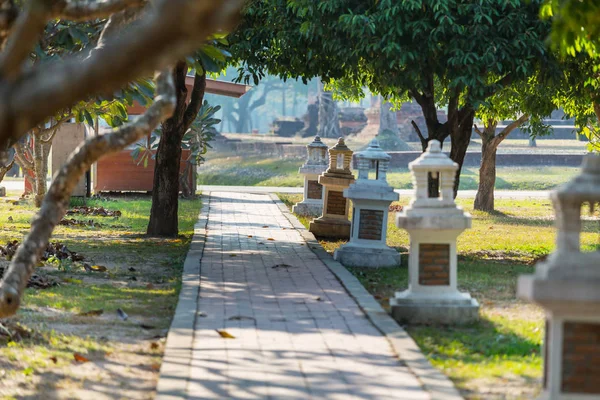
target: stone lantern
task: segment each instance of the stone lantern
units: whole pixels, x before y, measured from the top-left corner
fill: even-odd
[[[312,143],[307,145],[307,158],[305,162],[299,169],[299,173],[304,175],[304,196],[303,201],[298,203],[293,206],[292,211],[297,214],[302,215],[321,215],[323,206],[323,187],[318,181],[319,175],[324,172],[327,167],[327,146],[323,143],[318,135],[317,135]]]
[[[350,241],[335,251],[335,259],[340,261],[344,266],[377,267],[391,267],[400,265],[400,253],[386,245],[388,214],[390,202],[398,200],[399,196],[387,182],[386,175],[391,157],[380,148],[377,139],[373,139],[366,150],[356,154],[358,169],[358,180],[343,191],[345,197],[353,201],[353,215]]]
[[[351,224],[348,218],[348,202],[343,194],[343,190],[347,188],[355,179],[350,169],[353,152],[346,146],[343,138],[339,138],[337,144],[333,147],[329,149],[329,168],[319,177],[318,181],[324,188],[324,199],[322,216],[312,221],[308,230],[317,236],[339,239],[348,239],[350,236],[350,230]]]
[[[581,252],[580,235],[582,228],[581,216],[582,206],[588,204],[593,213],[595,203],[600,203],[600,155],[587,154],[584,159],[582,172],[571,181],[550,194],[555,209],[557,233],[556,240],[556,250],[544,261],[537,264],[535,274],[519,277],[517,293],[519,297],[537,303],[546,310],[546,325],[544,345],[544,369],[543,392],[539,399],[563,400],[570,399],[600,399],[600,251]]]
[[[466,229],[471,228],[471,216],[455,204],[453,196],[453,188],[458,165],[441,152],[441,145],[439,141],[431,140],[427,149],[419,158],[408,164],[413,178],[414,197],[410,205],[396,216],[396,225],[408,231],[410,238],[409,267],[409,287],[407,291],[397,293],[391,301],[392,315],[397,321],[413,323],[443,323],[448,324],[469,322],[478,318],[479,304],[468,294],[457,290],[457,266],[456,243],[457,237]],[[428,189],[428,176],[440,180],[440,197],[430,197]]]

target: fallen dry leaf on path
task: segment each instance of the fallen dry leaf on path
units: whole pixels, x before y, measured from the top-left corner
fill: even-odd
[[[159,348],[159,344],[155,342],[153,342],[152,344],[151,342],[150,348],[153,350],[155,350]]]
[[[77,353],[74,353],[73,355],[76,362],[82,363],[89,362],[91,361],[87,358]]]
[[[53,356],[49,358],[55,365],[57,362],[57,357],[55,356]]]
[[[255,318],[253,317],[238,315],[230,317],[227,319],[233,321],[238,320],[255,320]]]
[[[236,337],[226,332],[228,331],[222,330],[216,330],[217,333],[223,338],[229,339],[233,339]]]

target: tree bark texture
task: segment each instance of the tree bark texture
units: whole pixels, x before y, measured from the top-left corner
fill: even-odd
[[[399,134],[399,130],[398,125],[396,111],[392,111],[392,104],[386,101],[380,101],[380,121],[378,135],[387,130],[392,132],[397,135]]]
[[[30,231],[19,247],[0,283],[0,318],[5,318],[12,315],[17,311],[28,280],[47,246],[50,237],[54,229],[64,216],[68,207],[71,194],[83,174],[102,156],[120,151],[127,146],[148,135],[159,123],[172,114],[175,102],[175,97],[171,75],[167,72],[162,72],[157,79],[157,96],[154,102],[140,118],[109,133],[88,139],[75,150],[57,173],[41,206],[32,221]]]
[[[330,91],[325,91],[323,87],[323,83],[319,80],[319,102],[318,125],[318,135],[323,138],[336,138],[341,137],[341,130],[337,106]]]
[[[206,74],[196,75],[189,105],[187,102],[188,92],[185,83],[187,68],[186,62],[178,62],[173,72],[177,99],[174,115],[162,124],[163,132],[161,136],[156,155],[152,196],[152,204],[150,218],[146,233],[151,236],[166,237],[174,237],[178,235],[178,207],[180,175],[179,170],[182,151],[181,144],[183,137],[196,117],[202,105],[206,83]]]
[[[498,121],[492,120],[485,121],[484,129],[481,130],[475,126],[475,130],[482,139],[481,161],[479,173],[479,181],[478,188],[474,202],[474,209],[481,211],[490,212],[495,211],[494,194],[496,178],[496,158],[498,146],[512,131],[523,124],[529,119],[529,115],[524,114],[504,128],[500,133],[496,134],[496,130]]]

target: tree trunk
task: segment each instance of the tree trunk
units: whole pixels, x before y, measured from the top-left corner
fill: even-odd
[[[337,138],[342,136],[341,131],[338,113],[338,109],[331,92],[324,90],[322,82],[319,80],[319,102],[318,125],[318,135],[323,138]]]
[[[458,126],[452,127],[450,132],[451,144],[450,158],[459,165],[456,173],[454,187],[454,197],[456,198],[460,183],[460,177],[467,150],[470,143],[474,118],[474,110],[467,108],[460,111],[459,116],[460,120]]]
[[[492,138],[482,136],[482,155],[479,174],[479,183],[477,192],[474,203],[474,209],[489,212],[494,211],[494,192],[496,177],[496,157],[498,145],[500,142],[495,140]]]
[[[531,136],[530,135],[528,143],[528,147],[537,147],[537,145],[536,138]]]
[[[391,110],[392,104],[386,101],[381,101],[380,112],[380,121],[378,135],[387,130],[392,132],[397,135],[399,132],[396,112]]]
[[[185,83],[187,64],[180,61],[175,68],[174,75],[177,103],[174,115],[162,124],[162,133],[156,155],[152,196],[152,204],[150,218],[147,230],[147,235],[165,237],[174,237],[178,235],[178,204],[180,176],[179,171],[182,151],[181,144],[182,138],[197,115],[202,103],[205,87],[205,75],[196,75],[191,99],[189,105],[186,103],[188,92]]]

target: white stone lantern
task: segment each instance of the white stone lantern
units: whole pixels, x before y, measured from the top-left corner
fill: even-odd
[[[298,203],[293,206],[292,211],[297,214],[302,215],[309,215],[316,216],[321,215],[323,206],[323,187],[318,181],[318,177],[327,169],[327,146],[323,143],[318,135],[317,135],[312,143],[307,145],[307,158],[305,162],[299,169],[299,173],[304,175],[304,196],[303,201]]]
[[[329,168],[319,177],[318,181],[324,188],[324,196],[322,216],[310,222],[309,231],[319,237],[325,237],[337,239],[349,239],[351,224],[348,218],[348,213],[349,207],[347,199],[343,196],[343,190],[347,188],[355,179],[350,169],[353,152],[346,146],[343,138],[339,138],[337,144],[333,147],[329,149]]]
[[[478,318],[479,303],[467,293],[457,291],[457,264],[456,239],[466,229],[471,228],[471,216],[455,204],[453,194],[453,186],[458,165],[442,152],[440,141],[431,140],[426,151],[417,159],[409,164],[413,179],[414,197],[410,205],[396,216],[396,225],[408,231],[410,238],[409,267],[409,290],[396,293],[395,298],[391,299],[392,316],[398,321],[412,323],[440,323],[449,324],[469,322]],[[428,190],[428,176],[440,179],[440,197],[430,197]]]
[[[557,233],[556,240],[556,250],[544,261],[537,264],[535,274],[519,277],[517,293],[519,297],[540,304],[546,311],[546,325],[544,345],[544,369],[543,392],[539,399],[564,400],[571,399],[600,400],[600,251],[581,252],[580,235],[582,228],[582,207],[587,204],[593,213],[595,203],[600,203],[600,155],[587,154],[584,159],[582,172],[571,181],[550,194],[555,209]]]
[[[335,259],[340,261],[344,266],[371,267],[389,267],[400,266],[400,253],[386,245],[389,204],[393,201],[397,201],[399,197],[392,187],[387,183],[386,176],[391,157],[380,148],[377,139],[373,139],[366,150],[356,154],[358,170],[358,180],[343,191],[345,197],[353,201],[353,214],[350,241],[335,251]]]

